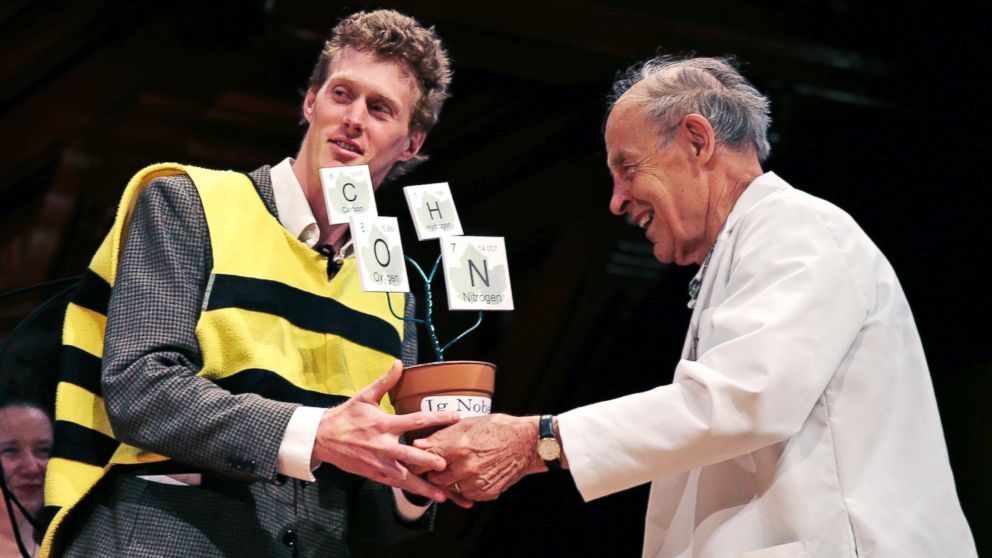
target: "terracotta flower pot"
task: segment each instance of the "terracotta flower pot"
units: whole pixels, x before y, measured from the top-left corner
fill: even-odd
[[[456,410],[464,417],[489,414],[494,388],[496,368],[494,364],[478,361],[446,361],[415,365],[405,368],[401,378],[397,384],[389,393],[390,399],[398,415],[421,411]],[[408,433],[407,437],[411,440],[427,436],[436,429],[424,429]]]

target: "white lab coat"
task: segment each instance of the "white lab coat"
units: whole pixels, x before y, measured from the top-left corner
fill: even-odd
[[[907,301],[890,264],[850,216],[829,203],[792,188],[772,172],[757,178],[740,197],[716,241],[692,317],[686,344],[671,385],[572,410],[559,416],[561,439],[578,489],[586,501],[652,481],[645,528],[644,557],[722,558],[967,557],[976,555],[973,539],[958,502],[925,357]]]

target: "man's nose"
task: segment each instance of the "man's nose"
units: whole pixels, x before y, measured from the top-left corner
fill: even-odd
[[[630,199],[629,193],[623,189],[615,186],[613,192],[610,202],[610,211],[614,214],[620,216],[624,215]]]
[[[367,116],[367,112],[363,102],[352,102],[348,107],[344,115],[344,123],[349,129],[360,132],[360,131],[364,130]]]

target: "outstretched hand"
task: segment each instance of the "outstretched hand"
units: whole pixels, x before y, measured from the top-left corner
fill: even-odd
[[[334,465],[343,470],[442,502],[448,497],[443,490],[410,472],[409,468],[430,471],[443,471],[447,462],[437,454],[400,443],[399,436],[408,431],[434,427],[442,427],[458,422],[460,416],[455,412],[420,412],[403,415],[390,415],[379,407],[382,398],[401,378],[403,363],[397,360],[388,372],[341,405],[325,410],[319,426],[313,452],[314,458]]]

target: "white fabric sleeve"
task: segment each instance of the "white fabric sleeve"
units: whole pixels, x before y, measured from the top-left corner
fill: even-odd
[[[312,472],[315,467],[312,461],[312,455],[318,428],[325,409],[312,407],[301,406],[296,409],[287,424],[286,431],[278,451],[277,464],[277,471],[286,476],[301,480],[313,482],[315,478]]]
[[[410,502],[403,493],[401,489],[391,486],[396,504],[396,509],[399,516],[405,521],[412,522],[419,520],[426,512],[430,507],[433,502],[429,501],[424,506],[419,506]]]
[[[673,384],[568,411],[558,416],[559,431],[572,476],[583,498],[587,501],[664,477],[727,460],[786,439],[798,432],[854,341],[867,316],[867,304],[836,241],[816,215],[797,210],[784,217],[772,216],[740,224],[735,243],[729,276],[725,271],[722,302],[702,310],[699,319],[700,356],[697,361],[679,360]],[[647,363],[646,373],[659,364]]]

